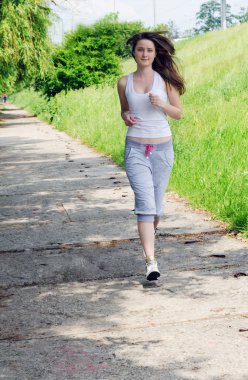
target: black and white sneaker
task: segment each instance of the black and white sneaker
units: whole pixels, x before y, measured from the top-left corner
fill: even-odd
[[[160,273],[158,269],[157,261],[156,260],[152,260],[147,262],[146,263],[146,268],[147,270],[146,275],[146,279],[149,281],[153,281],[158,279],[159,276],[160,278]]]

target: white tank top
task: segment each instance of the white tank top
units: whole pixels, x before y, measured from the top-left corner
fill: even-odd
[[[164,82],[161,76],[154,70],[154,77],[153,84],[151,90],[147,93],[141,94],[134,92],[133,77],[133,73],[129,74],[128,77],[126,86],[125,93],[129,107],[129,112],[136,117],[138,123],[128,128],[127,135],[131,137],[146,138],[159,138],[164,137],[171,136],[171,132],[169,124],[165,114],[160,107],[152,105],[149,99],[149,93],[159,95],[162,100],[165,101],[167,100],[167,94],[164,88]]]

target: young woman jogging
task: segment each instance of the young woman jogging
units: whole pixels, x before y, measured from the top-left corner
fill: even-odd
[[[154,32],[143,32],[133,36],[126,42],[132,46],[132,53],[137,65],[136,71],[118,80],[118,90],[121,107],[121,116],[128,127],[124,155],[126,172],[135,196],[135,212],[137,216],[138,230],[146,262],[146,277],[148,281],[156,280],[160,275],[154,252],[154,242],[156,229],[163,211],[163,199],[168,183],[174,160],[174,156],[170,126],[167,119],[167,115],[174,119],[180,119],[182,112],[180,101],[180,96],[185,90],[184,81],[178,70],[177,66],[174,60],[175,49],[171,41],[160,33]]]

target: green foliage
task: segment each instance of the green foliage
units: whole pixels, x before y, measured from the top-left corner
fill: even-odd
[[[239,14],[235,16],[236,20],[240,23],[243,23],[248,22],[248,6],[247,8],[243,7],[240,10]]]
[[[67,36],[66,42],[63,47],[56,49],[53,56],[54,66],[54,70],[47,79],[45,86],[45,93],[50,96],[52,96],[63,90],[75,89],[87,87],[96,84],[100,84],[115,78],[119,75],[120,71],[119,59],[114,53],[111,48],[111,42],[108,35],[102,35],[100,39],[94,32],[92,27],[79,26],[73,34]]]
[[[199,12],[197,12],[196,16],[198,28],[195,29],[195,33],[207,33],[205,32],[216,30],[221,28],[221,2],[219,1],[214,0],[210,0],[206,2],[201,4]],[[230,5],[226,4],[226,15],[227,25],[229,26],[233,24],[235,20],[235,16],[231,15],[231,9]]]
[[[142,22],[118,22],[118,13],[110,13],[96,23],[95,22],[95,26],[98,36],[100,37],[102,33],[106,34],[111,37],[111,46],[116,55],[122,58],[127,58],[131,56],[130,51],[130,47],[126,43],[127,39],[131,36],[135,34],[148,29],[144,26]]]
[[[179,32],[178,28],[173,20],[170,20],[166,26],[168,31],[168,35],[173,39],[179,38]]]
[[[2,89],[11,90],[15,86],[21,83],[27,83],[37,75],[44,76],[48,68],[50,61],[50,45],[47,32],[50,22],[49,20],[50,10],[47,4],[46,0],[2,0],[0,3],[0,85]]]
[[[37,80],[36,85],[39,89],[43,88],[44,93],[50,97],[61,91],[67,91],[71,89],[76,89],[88,87],[94,84],[97,85],[104,83],[113,83],[120,74],[120,57],[127,57],[130,53],[126,43],[127,38],[143,29],[143,24],[138,22],[132,23],[118,23],[116,14],[111,14],[91,26],[80,26],[74,31],[66,35],[63,45],[55,50],[53,56],[54,68],[47,77],[45,82]]]
[[[247,144],[248,139],[247,120],[247,110],[244,106],[248,101],[248,71],[246,63],[248,59],[248,44],[247,39],[248,23],[229,29],[205,34],[179,44],[179,56],[183,63],[187,84],[187,92],[182,99],[184,108],[184,118],[178,122],[171,122],[174,134],[174,142],[176,154],[176,160],[172,176],[173,187],[182,195],[188,197],[196,207],[205,207],[219,217],[229,222],[232,228],[248,232],[248,204],[247,200],[248,188],[248,167]]]

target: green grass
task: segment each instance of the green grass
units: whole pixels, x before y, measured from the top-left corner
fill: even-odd
[[[180,58],[183,63],[187,85],[187,92],[183,98],[184,112],[184,118],[178,122],[172,122],[177,159],[175,163],[172,179],[172,186],[182,195],[188,197],[195,206],[206,208],[219,217],[229,222],[232,228],[248,232],[248,188],[247,184],[248,158],[247,152],[248,134],[247,126],[248,116],[247,110],[248,98],[248,45],[247,40],[248,24],[222,31],[210,33],[184,42],[182,47],[178,46]]]
[[[187,85],[187,92],[182,98],[184,117],[179,121],[170,121],[173,132],[176,158],[170,184],[170,189],[189,199],[194,206],[209,210],[217,217],[227,221],[231,228],[244,232],[248,236],[248,157],[247,153],[248,131],[248,66],[248,23],[222,31],[213,32],[178,43],[177,48]],[[58,94],[50,104],[37,94],[29,91],[16,94],[14,99],[17,104],[27,108],[48,122],[53,114],[52,124],[83,142],[112,157],[119,165],[123,166],[123,153],[126,128],[120,117],[120,108],[116,88],[107,86],[100,88],[90,88]],[[123,63],[123,72],[128,73],[136,68],[132,59]]]

